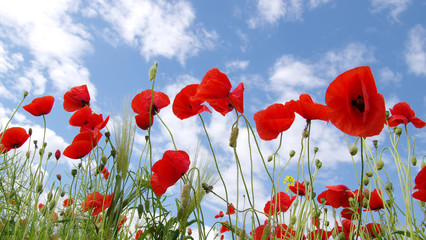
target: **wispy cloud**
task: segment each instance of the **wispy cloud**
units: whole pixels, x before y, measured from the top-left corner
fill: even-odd
[[[371,0],[372,6],[372,11],[373,13],[385,11],[389,11],[389,17],[394,21],[399,21],[398,18],[401,13],[406,10],[408,6],[411,2],[411,0]]]
[[[235,71],[245,70],[248,66],[249,65],[249,61],[247,60],[234,60],[236,61],[231,61],[226,63],[225,66],[227,74],[228,73]]]
[[[406,63],[408,66],[408,71],[417,75],[426,75],[426,29],[421,25],[416,25],[409,31],[408,36],[407,43],[406,41],[405,58]]]
[[[89,8],[84,10],[86,16],[93,17],[98,16],[112,25],[105,28],[104,32],[108,33],[108,38],[111,38],[111,33],[114,33],[128,45],[139,49],[140,53],[148,60],[153,57],[158,56],[162,56],[168,58],[175,58],[183,64],[188,57],[197,55],[201,49],[208,49],[214,47],[214,42],[218,37],[216,31],[210,31],[201,25],[195,25],[195,12],[190,3],[184,0],[175,1],[171,3],[163,0],[157,1],[146,0],[140,1],[131,0],[127,1],[122,0],[118,1],[98,0],[91,3]]]

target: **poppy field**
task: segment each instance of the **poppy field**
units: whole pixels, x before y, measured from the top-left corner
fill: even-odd
[[[233,87],[226,74],[215,68],[208,70],[200,83],[187,85],[174,96],[172,102],[168,96],[155,86],[157,63],[149,70],[149,80],[152,87],[134,95],[117,122],[91,109],[91,98],[86,85],[76,86],[63,93],[63,110],[70,114],[69,122],[62,124],[72,127],[78,132],[66,148],[47,153],[45,138],[49,115],[56,100],[52,95],[29,99],[31,95],[27,92],[0,132],[0,239],[263,239],[426,239],[425,224],[426,200],[426,164],[423,157],[417,159],[414,135],[407,126],[413,125],[417,133],[423,131],[426,122],[417,117],[409,103],[401,102],[386,110],[384,96],[378,92],[372,71],[368,65],[350,69],[331,80],[324,94],[325,104],[317,103],[306,93],[298,98],[284,103],[276,103],[258,111],[251,117],[244,114],[244,91],[246,87],[243,82]],[[321,149],[311,144],[312,121],[323,121],[340,130],[347,140],[348,154],[340,157],[353,159],[356,190],[340,183],[318,188],[315,180],[324,164],[315,157]],[[160,117],[163,108],[171,108],[178,121],[184,121],[189,118],[198,118],[204,130],[203,137],[211,159],[208,166],[184,149],[180,149],[165,121]],[[218,114],[232,119],[233,123],[226,140],[233,151],[237,182],[227,182],[220,169],[214,145],[204,121],[212,114]],[[237,147],[247,144],[252,168],[254,161],[261,161],[264,173],[271,187],[269,201],[259,202],[254,191],[254,177],[244,173],[241,159]],[[300,135],[300,149],[291,150],[289,156],[281,156],[279,152],[286,132],[295,121],[296,115],[304,117],[306,124]],[[14,125],[14,116],[23,111],[43,120],[44,132],[41,143],[33,139],[33,130]],[[156,145],[152,138],[155,125],[167,130],[173,147],[169,150],[162,145]],[[202,203],[207,198],[215,198],[227,206],[215,215],[210,215]],[[71,158],[76,163],[70,172],[51,174],[63,157]],[[145,136],[145,145],[140,156],[132,155],[137,131]],[[283,172],[291,161],[298,164],[297,176],[285,176]],[[271,142],[275,144],[274,152],[266,157],[261,142]],[[230,196],[229,185],[236,185],[238,193],[244,193],[244,198]],[[390,178],[387,171],[390,164],[398,171],[398,178]],[[384,145],[373,137],[385,134],[389,145]],[[248,141],[241,141],[239,129],[247,129]],[[179,188],[180,194],[169,194],[169,188]],[[392,163],[385,163],[384,155],[391,156]],[[136,162],[136,167],[131,167],[131,162]]]

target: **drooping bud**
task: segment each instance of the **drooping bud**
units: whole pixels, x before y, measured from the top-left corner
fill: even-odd
[[[239,133],[239,129],[238,127],[234,127],[233,129],[232,127],[232,130],[229,142],[229,146],[233,148],[236,148],[238,135]]]
[[[363,207],[366,208],[367,208],[369,203],[368,199],[364,198],[362,202]]]
[[[40,182],[38,185],[37,183],[36,189],[37,193],[41,194],[43,189],[43,186]]]
[[[77,174],[77,169],[72,169],[71,172],[71,174],[74,178]]]
[[[48,201],[52,200],[53,196],[52,192],[50,191],[47,195],[47,201]]]
[[[400,136],[402,133],[402,129],[400,128],[395,128],[395,130],[394,131],[397,136]]]
[[[56,174],[57,179],[60,181],[61,181],[61,174],[57,173],[59,174]]]
[[[55,208],[56,204],[56,202],[52,200],[52,201],[49,202],[49,209],[52,210]]]
[[[101,160],[104,165],[108,164],[107,163],[107,159],[108,160],[106,155],[104,154],[101,155]]]
[[[313,151],[315,152],[313,153],[317,153],[319,149],[318,147],[314,147]]]
[[[110,132],[108,131],[106,132],[105,133],[105,137],[109,139],[110,137]]]
[[[318,159],[316,159],[315,161],[315,165],[319,170],[322,166],[322,162]]]
[[[28,131],[28,133],[31,137],[32,133],[32,128],[29,128]]]
[[[269,155],[267,159],[268,162],[271,162],[273,160],[273,156],[271,155]]]
[[[366,188],[365,190],[364,188],[363,194],[364,192],[364,196],[368,199],[370,199],[371,192],[370,191],[370,190]]]
[[[387,182],[385,185],[385,190],[388,192],[393,192],[393,184],[391,182]]]
[[[376,169],[378,170],[382,170],[384,166],[384,164],[383,159],[382,161],[381,159],[377,161],[376,164]]]
[[[48,158],[49,160],[52,155],[52,152],[48,152]]]
[[[390,200],[386,200],[386,205],[388,208],[392,208],[393,204],[393,200],[389,199]]]
[[[64,197],[66,193],[65,191],[62,191],[60,195],[62,197]]]
[[[372,177],[373,176],[373,172],[371,171],[367,171],[366,174],[367,177]]]
[[[59,159],[61,156],[61,152],[58,148],[58,150],[56,150],[55,155],[56,160],[60,160]]]
[[[358,149],[356,145],[352,145],[349,149],[350,154],[353,156],[355,156],[357,154],[358,150]]]
[[[81,169],[82,168],[82,164],[81,161],[78,165],[78,168]]]
[[[148,199],[144,202],[145,211],[147,212],[151,211],[149,210],[150,206],[150,203]]]
[[[426,166],[426,162],[422,161],[421,164],[421,169]]]
[[[27,95],[28,97],[29,92],[28,94],[28,91],[24,91],[24,99]]]
[[[111,155],[114,159],[115,158],[117,153],[115,149],[112,149],[111,151]]]
[[[416,166],[417,162],[417,160],[416,156],[413,155],[411,158],[411,162],[413,166]]]
[[[366,187],[369,183],[369,179],[366,175],[364,176],[363,177],[363,183]]]
[[[378,145],[378,140],[373,140],[373,144],[376,149]]]
[[[143,210],[143,205],[140,203],[137,208],[138,216],[140,220],[142,218]]]
[[[389,110],[388,112],[387,110],[385,113],[386,118],[389,118],[390,114]]]
[[[294,149],[293,151],[292,149],[289,153],[289,155],[291,158],[294,157],[295,153]]]
[[[302,132],[302,137],[305,138],[309,137],[309,131],[305,130]]]
[[[293,215],[292,217],[291,215],[290,221],[290,225],[292,225],[296,224],[297,220],[297,217]]]
[[[42,149],[39,149],[39,155],[42,156],[44,155],[44,148],[40,148]]]

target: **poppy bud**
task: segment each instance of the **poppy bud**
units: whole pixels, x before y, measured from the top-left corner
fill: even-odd
[[[59,160],[60,156],[61,158],[61,153],[59,149],[57,151],[56,149],[55,156],[56,160]]]
[[[315,152],[313,153],[317,153],[319,149],[317,148],[319,147],[314,147],[313,151]]]
[[[77,169],[72,169],[71,172],[71,174],[74,178],[77,174]]]
[[[271,162],[273,160],[273,156],[271,155],[269,155],[267,159],[268,162]]]
[[[238,127],[234,127],[232,130],[229,142],[229,146],[233,148],[236,148],[238,135],[239,133],[239,129]]]
[[[371,194],[369,189],[364,189],[363,193],[364,191],[364,196],[368,199],[370,199],[370,194]]]
[[[52,200],[53,196],[52,192],[50,191],[47,195],[47,201],[48,201]]]
[[[148,212],[149,212],[150,204],[149,200],[147,199],[144,203],[145,211]]]
[[[373,172],[371,171],[367,171],[366,174],[367,177],[372,177],[373,176]]]
[[[395,130],[394,131],[397,136],[400,136],[402,133],[402,129],[400,128],[395,128]]]
[[[44,142],[43,144],[43,148],[46,148],[47,144],[47,142]]]
[[[105,165],[104,164],[100,164],[97,168],[96,174],[99,174],[105,167]]]
[[[202,187],[206,192],[207,195],[210,191],[211,193],[213,189],[213,186],[209,186],[208,184],[204,183],[202,183]]]
[[[151,81],[155,79],[156,77],[158,63],[156,61],[153,66],[150,68],[149,73],[149,80]]]
[[[378,140],[373,140],[373,144],[375,148],[377,148],[378,142]]]
[[[358,149],[356,145],[352,145],[349,149],[350,154],[353,156],[355,156],[357,154],[358,150]]]
[[[328,222],[330,221],[325,221],[325,226],[328,227],[330,223]]]
[[[66,193],[64,192],[66,191],[62,191],[60,195],[62,197],[64,197]]]
[[[49,209],[52,210],[55,208],[56,202],[52,200],[52,201],[49,202]]]
[[[39,155],[42,156],[44,155],[44,148],[40,148],[42,149],[39,149]]]
[[[302,132],[302,137],[305,138],[309,137],[309,131],[305,130]]]
[[[147,134],[145,137],[146,142],[147,141],[149,140],[149,136]]]
[[[24,91],[24,99],[27,95],[28,97],[29,92],[28,94],[28,91]]]
[[[49,160],[52,155],[52,152],[48,152],[48,158]]]
[[[137,208],[138,215],[139,219],[141,219],[143,212],[143,205],[140,203]]]
[[[105,136],[108,140],[110,137],[110,132],[108,131],[106,133],[105,131]]]
[[[111,155],[114,159],[115,158],[117,153],[115,149],[112,149],[111,151]]]
[[[319,170],[322,166],[322,162],[318,159],[316,159],[315,161],[315,165]]]
[[[385,185],[385,190],[388,192],[392,192],[393,190],[393,184],[391,182],[387,182]]]
[[[426,166],[426,162],[422,161],[421,164],[421,169]]]
[[[57,179],[60,181],[61,181],[61,174],[57,173],[59,174],[56,174]]]
[[[367,176],[363,176],[363,183],[366,187],[369,183],[369,178]]]
[[[37,193],[41,194],[43,189],[43,186],[40,182],[38,185],[37,183],[36,189]]]
[[[297,217],[293,215],[292,217],[291,215],[290,221],[290,225],[292,225],[296,224],[297,220]]]
[[[349,197],[351,198],[348,198],[348,201],[352,207],[353,206],[355,205],[355,199],[353,197]]]
[[[377,170],[382,170],[384,166],[384,163],[381,159],[376,162],[376,166]]]
[[[389,118],[390,114],[389,110],[388,112],[387,110],[385,113],[386,118]]]
[[[37,140],[34,140],[33,142],[35,146],[35,148],[38,148],[37,144]]]
[[[79,169],[83,168],[82,167],[82,163],[79,163],[78,166]]]
[[[416,156],[413,155],[411,158],[411,162],[413,166],[416,166],[417,162],[417,160]]]
[[[101,155],[101,160],[104,165],[106,165],[107,161],[108,160],[106,155],[104,154]]]
[[[314,219],[319,219],[321,214],[321,211],[317,209],[314,209],[312,217]],[[323,200],[323,199],[324,198],[320,199]],[[325,198],[324,201],[325,203]]]
[[[294,157],[295,153],[294,149],[293,151],[292,149],[289,154],[289,155],[291,158]]]
[[[28,131],[28,133],[31,137],[32,133],[32,128],[29,128]]]
[[[28,150],[26,153],[26,157],[28,160],[30,156],[30,152]]]
[[[364,208],[367,208],[369,204],[369,203],[368,199],[364,198],[362,203]]]

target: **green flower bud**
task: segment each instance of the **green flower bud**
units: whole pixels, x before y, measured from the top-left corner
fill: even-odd
[[[104,154],[101,155],[101,160],[104,165],[106,165],[107,161],[108,160],[106,155]]]
[[[106,134],[104,134],[107,139],[111,138],[110,137],[110,132],[108,131],[106,132],[104,133]]]
[[[139,204],[137,208],[138,215],[139,219],[141,219],[143,212],[144,209],[142,204]]]
[[[268,162],[271,162],[273,160],[273,156],[271,155],[269,155],[267,159]]]
[[[382,170],[384,166],[384,163],[381,159],[377,161],[376,164],[376,169],[378,170]]]
[[[24,91],[24,99],[27,95],[28,97],[29,92],[28,94],[28,91]]]
[[[290,158],[291,157],[294,157],[295,153],[294,149],[293,151],[292,149],[289,153]]]
[[[28,133],[31,137],[32,133],[32,128],[29,128],[28,131]]]
[[[378,140],[373,140],[373,144],[376,149],[378,145]]]
[[[312,194],[312,198],[315,198],[316,197],[316,193],[314,192],[312,192],[311,196]]]
[[[322,166],[322,162],[318,159],[316,159],[315,161],[315,165],[319,170]]]
[[[79,163],[78,166],[79,169],[83,168],[82,167],[82,163]]]
[[[363,176],[363,183],[366,187],[369,183],[369,178],[367,176]]]
[[[400,128],[395,128],[395,130],[394,131],[397,136],[400,136],[402,133],[402,129]]]
[[[52,210],[55,208],[56,204],[56,202],[54,201],[50,201],[49,204],[49,209]]]
[[[426,166],[426,162],[422,161],[421,164],[421,169]]]
[[[350,154],[353,156],[355,156],[357,154],[358,150],[358,149],[356,145],[352,145],[349,149]]]
[[[39,184],[37,184],[36,188],[36,192],[40,194],[41,194],[43,190],[43,186],[40,182]]]
[[[315,152],[313,153],[317,153],[319,149],[317,148],[319,147],[314,147],[313,151]]]
[[[48,158],[49,160],[52,155],[52,152],[48,152]]]
[[[77,174],[77,169],[72,169],[71,172],[71,174],[74,178]]]
[[[186,209],[189,205],[190,201],[190,196],[191,186],[189,184],[185,184],[182,188],[181,193],[181,208],[182,208]]]
[[[149,73],[149,80],[151,81],[155,79],[156,77],[158,64],[156,61],[153,66],[150,68]]]
[[[292,225],[296,224],[297,220],[297,217],[293,215],[292,217],[291,215],[290,221],[290,225]]]
[[[393,184],[391,182],[387,182],[385,185],[385,190],[388,192],[393,192]]]
[[[366,174],[367,177],[372,177],[373,176],[373,172],[371,171],[367,171]]]
[[[363,193],[365,197],[365,198],[370,199],[370,194],[371,194],[369,189],[364,189]]]
[[[239,129],[238,127],[234,127],[233,129],[232,127],[232,130],[229,142],[229,146],[233,148],[236,148],[238,135],[239,133]]]
[[[413,155],[411,158],[411,162],[413,166],[416,166],[417,162],[417,160],[416,156]]]
[[[112,149],[111,151],[111,155],[114,159],[115,158],[117,153],[115,149]]]
[[[39,155],[42,156],[44,155],[44,148],[40,148],[42,149],[39,149]]]
[[[325,224],[326,227],[328,227],[330,223],[328,222],[330,221],[326,221]]]
[[[387,110],[385,113],[386,118],[389,118],[390,114],[389,110],[388,112]]]
[[[51,201],[53,197],[53,195],[51,191],[47,194],[47,201]]]
[[[151,210],[149,209],[150,207],[150,203],[148,199],[144,202],[145,211],[148,212]]]
[[[386,205],[389,209],[390,208],[393,206],[393,200],[390,199],[386,201]]]
[[[64,197],[66,193],[65,191],[62,191],[60,195],[62,197]]]
[[[309,131],[305,130],[304,130],[302,134],[302,137],[305,138],[309,137]]]
[[[365,198],[364,198],[362,203],[364,208],[367,208],[369,204],[369,200]]]

